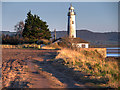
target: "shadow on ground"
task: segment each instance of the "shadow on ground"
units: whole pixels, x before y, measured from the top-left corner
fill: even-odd
[[[26,85],[30,83],[29,82],[21,81],[11,81],[10,84],[11,85],[6,88],[18,88],[18,87],[20,88],[25,87],[23,88],[28,88],[30,86]]]
[[[48,72],[48,73],[52,73],[52,76],[56,77],[59,81],[66,84],[67,86],[67,88],[84,88],[82,87],[91,88],[95,87],[99,88],[98,87],[100,88],[99,84],[106,84],[109,80],[107,78],[97,79],[91,79],[90,76],[92,75],[83,74],[83,73],[78,71],[74,71],[74,69],[72,68],[68,68],[67,66],[63,65],[62,64],[64,60],[61,58],[56,61],[60,61],[58,62],[56,62],[54,61],[55,57],[59,54],[56,50],[56,52],[45,52],[42,56],[38,56],[43,58],[43,61],[39,60],[33,60],[33,63],[37,64],[40,67],[38,68],[42,68],[42,70]],[[101,88],[105,88],[106,87],[101,87]],[[86,76],[88,77],[83,77]],[[82,86],[79,86],[80,85]]]
[[[15,61],[17,62],[14,62],[15,68],[18,68],[19,64],[21,67],[21,64],[19,62],[20,60],[22,64],[23,62],[23,66],[27,66],[26,65],[25,61],[27,60],[32,59],[32,61],[33,63],[38,65],[38,68],[41,68],[43,71],[50,73],[61,82],[65,84],[66,84],[66,88],[80,88],[87,87],[85,88],[96,86],[98,84],[106,84],[108,81],[108,79],[104,79],[106,78],[100,80],[96,79],[90,79],[88,74],[88,77],[83,77],[86,75],[81,72],[76,71],[75,72],[73,68],[68,68],[68,67],[63,65],[64,61],[62,58],[59,58],[57,61],[59,62],[56,62],[56,60],[54,60],[59,53],[57,51],[59,50],[24,50],[8,49],[10,50],[4,49],[3,56],[3,61],[5,61],[5,66],[8,66],[4,68],[10,68],[12,62],[13,64],[13,61]],[[23,88],[25,87],[28,88],[29,82],[24,80],[20,81],[16,80],[17,81],[12,81],[10,82],[10,86],[8,86],[9,88],[12,87],[17,87],[19,86]],[[39,74],[39,72],[31,72],[34,74]],[[28,76],[26,73],[26,77]],[[25,58],[30,57],[27,59]],[[13,60],[9,59],[12,58]],[[41,69],[37,69],[39,70]],[[6,75],[8,75],[7,73]]]

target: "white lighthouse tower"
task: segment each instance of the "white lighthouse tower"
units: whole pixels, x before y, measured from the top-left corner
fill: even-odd
[[[68,17],[68,34],[69,38],[76,38],[76,31],[75,18],[76,13],[74,11],[74,7],[72,7],[72,3],[69,8]]]

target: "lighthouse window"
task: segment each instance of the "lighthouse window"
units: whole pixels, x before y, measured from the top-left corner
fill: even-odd
[[[74,24],[74,21],[72,21],[72,24]]]

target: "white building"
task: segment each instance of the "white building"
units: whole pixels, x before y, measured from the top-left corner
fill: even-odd
[[[79,48],[89,48],[89,42],[86,41],[78,37],[76,38],[68,38],[71,39],[72,44],[73,46],[77,46]]]

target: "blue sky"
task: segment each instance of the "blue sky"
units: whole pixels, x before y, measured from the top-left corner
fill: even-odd
[[[52,32],[55,29],[59,31],[66,31],[67,29],[67,17],[68,9],[70,5],[70,2],[2,2],[2,30],[5,31],[14,31],[14,27],[19,21],[23,20],[24,21],[26,19],[27,13],[30,9],[32,13],[32,14],[36,14],[44,21],[46,21],[49,26],[49,28]],[[72,2],[73,7],[75,8],[76,16],[76,28],[77,30],[86,29],[95,32],[105,32],[118,31],[118,3],[116,2]]]

